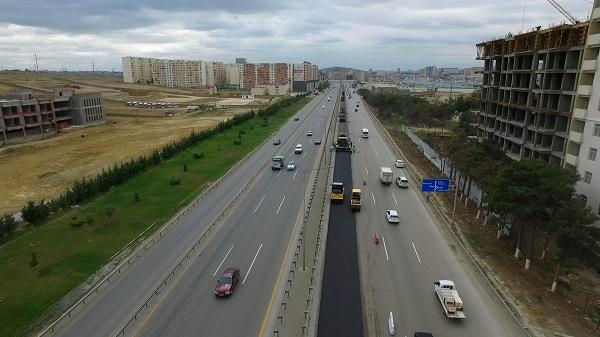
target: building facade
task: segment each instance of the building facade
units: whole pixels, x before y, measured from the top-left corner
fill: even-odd
[[[572,170],[576,170],[581,178],[576,187],[578,193],[585,197],[587,204],[595,212],[600,215],[600,154],[597,154],[600,150],[600,62],[599,58],[600,50],[600,1],[595,0],[590,18],[587,37],[583,54],[580,75],[577,83],[576,94],[572,120],[570,126],[565,157],[565,167]]]
[[[19,92],[3,94],[0,97],[0,142],[4,144],[23,140],[39,138],[43,136],[56,134],[57,130],[76,125],[83,125],[101,123],[105,121],[105,115],[100,92],[92,92],[75,94],[71,89],[59,89],[52,93],[36,93],[30,90]]]

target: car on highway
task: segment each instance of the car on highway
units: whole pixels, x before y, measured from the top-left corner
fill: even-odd
[[[295,116],[294,120],[297,121],[299,120],[299,116]]]
[[[287,169],[288,171],[292,171],[296,169],[296,162],[294,161],[289,161],[287,165]]]
[[[314,141],[315,146],[316,145],[320,145],[321,144],[321,140],[319,139],[318,139]]]
[[[386,210],[386,218],[389,224],[390,223],[399,223],[399,218],[398,214],[396,210]]]
[[[402,176],[396,178],[396,184],[401,188],[407,188],[409,187],[408,183],[408,179],[406,177]]]
[[[434,336],[430,333],[422,332],[415,332],[414,335],[414,337],[432,337]]]
[[[273,141],[273,145],[279,145],[281,144],[281,140],[279,139],[277,139]]]
[[[405,166],[405,162],[402,160],[401,159],[397,159],[396,161],[395,159],[395,166],[398,168],[404,168]]]
[[[213,293],[217,296],[228,296],[232,294],[235,288],[238,284],[240,280],[240,269],[233,267],[227,267],[217,281],[217,284]]]
[[[296,155],[297,154],[302,154],[303,150],[303,148],[302,144],[297,144],[294,151]]]
[[[306,133],[307,136],[312,136],[313,134],[314,133],[310,130],[307,130]]]

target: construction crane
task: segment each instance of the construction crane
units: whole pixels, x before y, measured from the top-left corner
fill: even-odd
[[[553,0],[546,0],[556,9],[568,20],[573,24],[579,23],[579,21],[574,17],[560,5],[557,1]]]

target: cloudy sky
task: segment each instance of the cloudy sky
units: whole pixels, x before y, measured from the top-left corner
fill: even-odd
[[[57,70],[64,66],[69,70],[91,70],[92,61],[96,70],[121,70],[121,57],[126,55],[166,58],[199,59],[232,62],[234,57],[246,57],[251,62],[301,62],[305,60],[323,67],[346,66],[364,69],[414,69],[429,65],[465,67],[479,64],[475,59],[475,43],[541,25],[545,27],[563,22],[565,18],[545,0],[260,0],[52,0],[2,0],[0,15],[0,69],[33,68],[35,52],[41,69]],[[585,20],[590,14],[593,0],[558,0],[576,19]]]

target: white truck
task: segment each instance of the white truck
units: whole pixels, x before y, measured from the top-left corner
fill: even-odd
[[[382,183],[385,184],[391,184],[393,181],[393,173],[390,167],[381,167],[380,172],[380,178]]]
[[[447,280],[438,280],[434,282],[434,290],[442,306],[447,317],[450,318],[462,319],[466,317],[463,310],[463,303],[456,289],[453,281]]]

